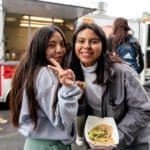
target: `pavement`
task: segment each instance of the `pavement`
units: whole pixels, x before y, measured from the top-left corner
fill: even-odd
[[[1,122],[0,125],[0,150],[23,150],[23,146],[24,144],[25,138],[21,135],[20,134],[16,128],[14,128],[10,122],[9,115],[9,110],[0,110],[0,118],[2,117],[6,120],[8,121],[6,122]]]

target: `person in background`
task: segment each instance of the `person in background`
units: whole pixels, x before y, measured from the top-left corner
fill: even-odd
[[[117,17],[113,22],[113,29],[112,36],[109,38],[108,43],[108,50],[114,52],[120,56],[125,62],[129,63],[130,66],[133,67],[134,70],[138,72],[136,73],[141,73],[144,68],[144,60],[143,55],[140,44],[139,43],[135,37],[134,38],[133,33],[131,29],[128,24],[128,20],[124,18],[120,17]]]
[[[85,115],[93,115],[101,117],[113,117],[117,125],[119,133],[119,143],[116,149],[121,150],[150,150],[150,129],[149,125],[150,119],[150,100],[145,90],[141,84],[139,80],[138,75],[130,66],[125,63],[116,55],[112,55],[111,53],[107,53],[107,40],[104,32],[101,27],[100,27],[95,24],[90,24],[82,23],[76,30],[73,35],[72,56],[70,67],[74,72],[77,80],[85,82],[85,92],[86,102],[84,99],[85,106],[86,111],[84,111]]]
[[[12,87],[10,101],[10,109],[12,120],[13,125],[19,128],[20,133],[27,137],[24,146],[24,150],[71,150],[71,143],[74,139],[75,135],[74,130],[74,125],[75,119],[78,109],[78,100],[82,94],[80,87],[74,84],[75,76],[73,72],[69,69],[62,69],[65,67],[66,43],[64,35],[60,29],[55,25],[43,27],[36,31],[32,39],[28,49],[17,67],[14,75],[12,81]]]

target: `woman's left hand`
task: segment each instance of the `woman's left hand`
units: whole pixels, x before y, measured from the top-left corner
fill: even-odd
[[[60,83],[61,83],[66,86],[72,86],[75,82],[75,76],[74,72],[70,69],[68,69],[64,70],[61,66],[56,60],[52,59],[50,59],[50,60],[53,65],[52,67],[52,65],[48,65],[48,67],[55,71],[58,76]]]

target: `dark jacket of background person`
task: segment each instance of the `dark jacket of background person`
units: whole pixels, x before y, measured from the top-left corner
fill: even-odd
[[[113,35],[108,41],[108,50],[111,51],[112,51],[119,55],[125,62],[129,63],[130,66],[138,72],[136,73],[141,73],[144,68],[144,60],[143,55],[140,44],[139,44],[137,40],[133,35],[132,33],[129,33],[131,29],[130,28],[128,24],[128,21],[124,18],[117,18],[114,20],[113,27]]]
[[[87,97],[87,101],[83,101],[88,104],[87,105],[85,112],[86,115],[94,115],[102,117],[112,117],[115,119],[119,132],[119,143],[116,149],[121,150],[150,150],[150,129],[149,125],[150,119],[150,100],[145,90],[140,82],[137,74],[129,65],[122,63],[120,59],[116,55],[112,55],[108,54],[106,50],[107,46],[106,38],[101,28],[100,28],[94,24],[81,24],[75,32],[73,38],[73,44],[71,64],[71,68],[74,72],[76,76],[76,80],[85,81],[84,70],[81,64],[81,60],[77,56],[75,50],[75,46],[77,39],[78,35],[86,29],[89,29],[93,31],[99,39],[102,45],[102,51],[100,56],[96,59],[97,66],[94,72],[96,76],[96,79],[88,84],[86,82],[85,91],[86,91],[85,96],[86,94],[95,96],[91,84],[96,84],[102,88],[102,92],[96,91],[100,93],[99,102],[101,99],[101,106],[97,106],[100,111],[97,113],[92,106],[89,106],[88,99],[90,97]],[[94,98],[89,101],[94,103]],[[83,39],[81,44],[83,44],[85,39]],[[90,49],[89,47],[89,51],[93,51]],[[83,107],[83,104],[79,106]]]

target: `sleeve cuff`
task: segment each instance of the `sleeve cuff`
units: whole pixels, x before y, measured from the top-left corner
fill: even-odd
[[[82,93],[82,91],[77,85],[69,86],[70,87],[66,86],[63,85],[61,89],[60,90],[60,94],[64,97],[75,96]]]

